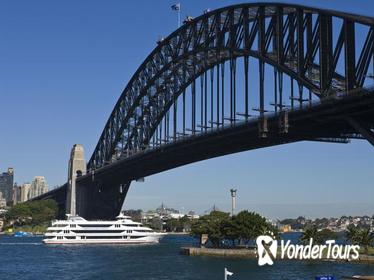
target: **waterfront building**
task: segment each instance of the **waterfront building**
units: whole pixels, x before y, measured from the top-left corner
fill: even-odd
[[[0,192],[0,208],[5,208],[7,205],[5,198],[3,196],[2,192]]]
[[[171,218],[178,219],[183,217],[186,215],[175,209],[168,207],[163,203],[155,210],[150,210],[144,213],[142,211],[141,216],[141,221],[143,222],[147,222],[154,219],[166,220]]]
[[[285,225],[283,225],[280,227],[280,231],[283,233],[291,232],[292,230],[292,229],[291,225],[287,224]]]
[[[151,220],[156,219],[160,219],[160,215],[156,212],[154,210],[150,210],[144,213],[143,211],[141,214],[141,222],[143,223],[147,223]]]
[[[185,214],[179,213],[170,213],[166,218],[180,219],[181,218],[185,216]]]
[[[184,214],[179,212],[179,211],[172,208],[168,208],[163,204],[155,210],[149,210],[146,212],[141,212],[140,214],[142,223],[147,223],[155,219],[155,220],[159,219],[157,220],[165,221],[172,218],[173,219],[179,219],[185,217],[189,218],[190,220],[195,219],[197,219],[201,216],[197,215],[194,211],[189,211],[188,214]]]
[[[20,202],[21,186],[18,186],[16,182],[13,187],[12,195],[12,199],[13,205],[15,205]]]
[[[188,212],[187,217],[191,219],[199,219],[200,216],[195,213],[195,211],[192,211],[192,210]]]
[[[13,168],[8,168],[7,172],[0,174],[0,192],[2,193],[3,197],[8,205],[10,205],[12,200],[13,200],[13,188],[14,172]]]
[[[19,202],[23,202],[27,201],[30,197],[30,193],[31,185],[30,183],[24,183],[20,188],[20,198]]]
[[[48,192],[48,185],[46,180],[44,176],[35,176],[31,184],[30,190],[29,193],[29,199],[30,199],[45,193]]]
[[[172,214],[180,214],[178,210],[171,208],[168,207],[163,203],[154,211],[160,215],[160,217],[168,216]]]

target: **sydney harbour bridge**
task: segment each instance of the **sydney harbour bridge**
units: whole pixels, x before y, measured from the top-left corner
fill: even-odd
[[[136,71],[119,98],[105,126],[90,160],[71,167],[68,183],[34,199],[52,198],[57,201],[62,216],[65,212],[76,213],[88,219],[111,219],[119,213],[130,185],[131,181],[187,164],[233,153],[300,141],[318,141],[338,143],[347,143],[352,139],[365,139],[374,145],[374,89],[373,84],[374,62],[374,18],[290,4],[270,3],[251,3],[231,6],[207,12],[196,18],[186,20],[182,26],[160,41]]]

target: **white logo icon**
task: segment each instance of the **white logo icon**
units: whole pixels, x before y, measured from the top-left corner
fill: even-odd
[[[234,273],[227,270],[227,268],[224,268],[224,280],[227,280],[228,279],[227,276],[232,276]]]
[[[266,264],[271,265],[273,265],[274,261],[272,261],[276,258],[277,252],[278,242],[270,236],[266,235],[262,235],[257,237],[256,241],[258,257],[258,266],[262,266]]]
[[[313,244],[313,239],[311,238],[308,244],[292,244],[289,239],[286,243],[284,239],[280,241],[280,251],[278,257],[281,259],[322,259],[325,251],[325,259],[330,259],[355,260],[359,258],[360,245],[337,245],[335,240],[326,240],[324,245]],[[277,258],[278,242],[274,237],[267,235],[262,235],[257,237],[256,242],[257,247],[258,263],[259,266],[268,265],[273,265],[276,258]]]

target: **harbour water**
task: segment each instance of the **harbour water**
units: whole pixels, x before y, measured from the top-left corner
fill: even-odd
[[[256,260],[203,257],[192,257],[179,254],[180,246],[190,246],[196,244],[196,240],[188,236],[172,235],[165,237],[159,244],[151,245],[59,245],[45,245],[41,243],[42,237],[22,237],[0,236],[0,280],[17,279],[43,280],[48,279],[117,279],[146,280],[161,279],[204,280],[222,280],[225,266],[235,274],[228,280],[289,280],[298,279],[312,280],[317,275],[335,275],[336,279],[349,275],[374,275],[374,265],[325,262],[277,261],[273,266],[259,267]]]

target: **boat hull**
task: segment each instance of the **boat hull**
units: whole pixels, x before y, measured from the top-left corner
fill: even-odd
[[[131,241],[123,240],[43,240],[44,245],[45,244],[130,244],[155,244],[160,242],[158,241],[137,241],[129,240]]]
[[[44,239],[41,241],[45,244],[152,244],[159,243],[159,239],[163,237],[158,235],[156,236],[148,236],[143,238],[135,239],[48,239]]]

